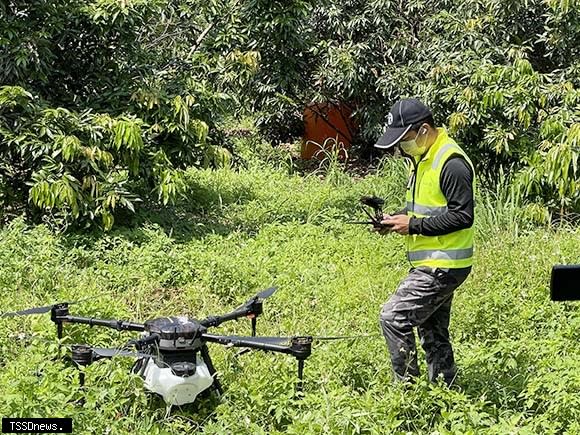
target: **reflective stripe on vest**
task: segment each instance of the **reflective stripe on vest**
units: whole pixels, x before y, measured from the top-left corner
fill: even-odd
[[[452,250],[429,250],[415,251],[409,252],[408,257],[410,261],[417,261],[429,259],[438,260],[458,260],[471,258],[473,255],[473,247],[469,248]]]
[[[413,204],[410,200],[407,203],[407,209],[418,214],[426,216],[433,217],[441,215],[447,212],[448,208],[445,206],[438,207],[426,206],[417,203]]]
[[[439,165],[442,158],[449,149],[456,148],[459,152],[460,148],[455,144],[451,143],[444,145],[437,153],[433,160],[432,166],[431,167],[432,169],[436,169]]]

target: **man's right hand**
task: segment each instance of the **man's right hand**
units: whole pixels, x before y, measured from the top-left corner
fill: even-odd
[[[371,229],[372,232],[377,232],[382,235],[390,234],[391,230],[391,226],[382,225],[379,227],[374,227],[374,225]],[[392,217],[391,215],[387,214],[383,214],[383,221]]]
[[[388,226],[390,231],[395,232],[402,235],[408,235],[409,233],[410,216],[406,215],[394,215],[396,216],[389,217],[380,222],[382,223],[380,224]]]

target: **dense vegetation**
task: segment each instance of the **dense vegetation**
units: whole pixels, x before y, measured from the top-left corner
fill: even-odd
[[[0,414],[14,416],[71,416],[77,433],[176,433],[184,430],[211,433],[545,433],[577,433],[580,428],[579,317],[576,305],[550,303],[548,293],[549,271],[552,263],[579,263],[580,232],[570,227],[534,229],[518,216],[519,208],[489,194],[480,199],[477,227],[477,251],[473,275],[456,295],[451,330],[461,371],[455,388],[428,384],[424,376],[417,385],[407,388],[392,384],[388,353],[378,327],[378,311],[407,270],[401,237],[370,234],[365,228],[343,224],[354,213],[352,205],[360,194],[369,192],[386,196],[390,207],[399,206],[401,168],[387,164],[376,174],[356,182],[335,169],[323,172],[327,177],[288,175],[280,167],[243,170],[190,170],[186,172],[187,190],[194,199],[165,212],[138,213],[132,226],[107,233],[55,235],[44,226],[30,227],[18,219],[2,230],[0,238],[0,306],[11,309],[92,296],[97,297],[74,307],[78,314],[139,319],[182,313],[200,316],[228,310],[258,290],[276,283],[280,290],[266,302],[266,312],[257,325],[261,334],[377,334],[365,339],[317,344],[306,366],[305,396],[295,400],[296,363],[291,357],[255,352],[235,358],[235,350],[211,347],[226,391],[221,402],[204,401],[166,416],[163,401],[143,391],[140,380],[128,374],[131,362],[119,357],[87,368],[86,405],[81,408],[73,403],[80,398],[76,369],[52,359],[56,351],[54,327],[47,316],[0,321]],[[108,346],[122,344],[128,336],[95,328],[67,326],[66,343],[87,342]],[[239,322],[219,328],[224,331],[248,334],[249,323]]]
[[[24,208],[36,219],[45,218],[61,226],[96,223],[110,230],[115,218],[133,210],[142,201],[171,202],[181,195],[185,167],[229,166],[232,162],[232,135],[240,131],[237,124],[240,115],[251,115],[267,139],[276,142],[296,139],[301,133],[301,116],[305,106],[314,100],[352,106],[360,132],[357,142],[359,151],[365,156],[381,130],[389,107],[400,97],[419,96],[433,108],[438,122],[447,126],[490,180],[496,180],[499,170],[514,179],[518,194],[562,215],[579,210],[578,165],[580,133],[580,68],[578,59],[580,34],[580,6],[576,0],[531,0],[524,2],[494,0],[393,2],[388,0],[335,2],[328,0],[154,0],[70,0],[59,2],[12,0],[0,4],[0,195],[4,215],[15,216]]]
[[[33,213],[51,215],[50,220],[66,226],[75,220],[87,224],[97,220],[106,230],[112,227],[115,211],[133,209],[139,200],[151,198],[166,204],[178,195],[182,183],[180,170],[189,167],[224,163],[229,158],[224,149],[213,145],[220,143],[220,132],[214,127],[223,115],[228,96],[220,91],[232,69],[241,76],[245,74],[243,64],[235,57],[199,50],[216,7],[215,2],[143,1],[88,1],[72,0],[63,2],[13,1],[0,5],[0,75],[0,139],[3,145],[0,154],[0,197],[5,207],[17,208],[29,202]]]

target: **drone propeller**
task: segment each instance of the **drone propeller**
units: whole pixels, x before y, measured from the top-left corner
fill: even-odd
[[[232,342],[236,342],[243,341],[248,343],[252,343],[258,345],[262,344],[269,345],[282,346],[286,346],[291,343],[292,337],[263,336],[262,336],[226,336]]]
[[[13,312],[7,312],[0,314],[0,318],[6,318],[10,317],[23,316],[37,314],[41,314],[49,312],[52,308],[53,306],[51,305],[49,306],[37,307],[19,311]]]
[[[0,313],[0,318],[4,318],[17,317],[31,315],[40,314],[44,314],[50,312],[55,306],[62,305],[73,305],[78,304],[85,301],[97,298],[98,296],[89,297],[70,302],[56,303],[51,305],[36,307],[31,308],[23,310],[11,312]]]
[[[277,291],[277,287],[273,286],[275,287],[271,287],[257,294],[256,297],[260,299],[265,299],[271,296]]]
[[[71,344],[58,342],[59,345],[69,349],[73,354],[76,352],[86,352],[90,351],[94,356],[101,358],[111,358],[117,356],[121,356],[138,358],[151,357],[155,355],[151,354],[132,351],[122,348],[108,348],[94,347],[84,344]],[[35,335],[30,335],[23,333],[9,335],[9,337],[18,340],[34,340],[49,344],[55,344],[55,341],[47,339],[43,337]]]
[[[83,344],[76,344],[68,346],[71,351],[71,359],[77,368],[89,366],[96,361],[103,358],[111,358],[117,356],[123,356],[139,358],[149,358],[153,355],[137,352],[133,352],[117,348],[104,348],[94,347]],[[85,383],[85,374],[83,370],[79,370],[79,385],[81,390],[83,390]],[[78,403],[83,406],[84,403],[84,397]]]
[[[298,383],[296,387],[297,392],[300,393],[303,391],[303,376],[305,359],[310,355],[310,347],[313,342],[320,341],[355,340],[365,338],[373,338],[382,337],[382,334],[362,334],[354,336],[315,336],[293,337],[258,337],[228,336],[227,338],[235,342],[229,344],[233,346],[239,346],[241,341],[253,346],[250,347],[259,349],[263,346],[272,345],[282,347],[287,346],[300,352],[296,354],[290,351],[297,358],[298,366]],[[237,353],[238,356],[249,352],[251,348],[246,348]],[[221,342],[226,345],[229,343]],[[309,349],[305,352],[303,351]]]
[[[251,319],[252,329],[252,336],[256,336],[256,318],[263,313],[263,301],[274,294],[278,287],[271,287],[258,293],[251,298],[246,302],[235,309],[230,313],[218,316],[210,316],[200,321],[200,324],[205,327],[216,327],[227,321],[234,320],[244,317]]]
[[[234,341],[241,341],[259,344],[270,344],[278,346],[286,346],[292,343],[293,337],[289,336],[251,336],[253,337],[232,335],[226,337]],[[365,338],[373,338],[382,337],[382,334],[360,334],[362,335],[350,336],[309,336],[313,342],[320,341],[354,340]]]
[[[364,338],[373,338],[382,337],[382,334],[359,334],[361,335],[349,336],[313,336],[313,340],[316,341],[326,341],[347,340],[354,340]]]
[[[278,287],[271,287],[257,294],[246,302],[242,307],[252,309],[252,313],[249,317],[251,320],[251,325],[252,337],[256,336],[257,316],[262,313],[262,304],[265,299],[273,295],[276,291]]]
[[[255,303],[260,303],[264,300],[271,296],[277,291],[277,287],[271,287],[258,293],[236,309],[237,310],[245,308]]]
[[[116,348],[107,348],[91,347],[92,351],[94,355],[100,358],[112,358],[116,356],[130,357],[137,358],[148,358],[154,355],[140,352],[129,351],[124,349]]]
[[[283,353],[292,355],[297,359],[298,365],[298,378],[297,391],[301,393],[303,386],[303,379],[304,361],[310,356],[313,338],[310,336],[276,337],[219,336],[208,334],[203,334],[203,337],[206,341],[219,343],[227,346],[249,348]]]

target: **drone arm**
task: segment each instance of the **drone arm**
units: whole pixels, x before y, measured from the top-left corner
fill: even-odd
[[[266,343],[261,343],[251,340],[245,340],[242,338],[236,337],[232,337],[209,334],[203,334],[202,338],[206,341],[234,347],[243,347],[283,353],[290,354],[291,352],[290,347],[288,346]]]
[[[142,324],[130,322],[119,320],[108,320],[82,317],[66,315],[67,316],[57,316],[55,320],[57,321],[71,323],[86,324],[92,326],[102,326],[114,329],[121,331],[144,331],[144,325]]]
[[[207,327],[216,327],[223,323],[227,321],[233,320],[253,314],[251,309],[244,307],[243,309],[237,310],[227,314],[219,316],[210,316],[200,321],[200,325]]]
[[[247,339],[243,337],[238,337],[224,336],[209,334],[203,334],[202,339],[208,342],[212,342],[234,347],[242,347],[282,353],[291,355],[300,360],[306,359],[311,354],[311,349],[312,337],[296,337],[292,338],[290,344],[286,345],[260,342],[260,337],[248,337]]]

